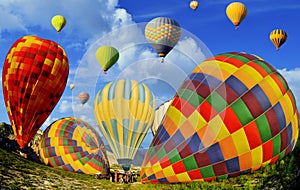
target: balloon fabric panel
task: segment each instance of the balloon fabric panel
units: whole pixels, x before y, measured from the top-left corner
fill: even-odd
[[[243,53],[230,52],[212,57],[199,64],[195,69],[186,79],[176,94],[147,152],[142,166],[141,179],[142,183],[167,183],[190,182],[196,180],[204,180],[208,181],[220,178],[234,177],[238,175],[249,173],[277,160],[281,159],[293,149],[298,136],[298,113],[292,93],[283,77],[270,65],[263,60],[254,55]]]

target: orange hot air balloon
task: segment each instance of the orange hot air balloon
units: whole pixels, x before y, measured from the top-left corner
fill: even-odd
[[[66,54],[62,47],[53,41],[40,38],[36,36],[24,36],[16,41],[12,46],[7,54],[4,64],[2,74],[2,84],[5,103],[9,118],[17,141],[21,148],[25,148],[52,111],[59,100],[65,88],[69,72],[69,68],[68,59]]]
[[[199,5],[198,1],[193,0],[193,1],[190,2],[190,8],[195,11],[198,7]]]

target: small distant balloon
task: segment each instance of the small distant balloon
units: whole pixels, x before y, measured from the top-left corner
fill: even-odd
[[[199,5],[198,1],[193,0],[193,1],[190,2],[190,8],[195,11],[198,7]]]
[[[74,89],[75,85],[74,84],[70,84],[70,86],[69,86],[71,90]]]
[[[226,14],[230,21],[232,22],[237,30],[240,24],[246,16],[247,15],[247,11],[246,7],[243,3],[239,2],[233,2],[229,4],[226,9]]]
[[[51,22],[53,27],[54,27],[57,32],[59,32],[63,29],[66,24],[66,20],[64,16],[60,15],[57,15],[53,17],[52,18]]]
[[[82,105],[83,105],[88,102],[88,101],[90,97],[88,93],[84,92],[83,92],[79,94],[78,97]]]
[[[106,74],[108,69],[111,67],[118,61],[119,57],[119,53],[117,49],[113,47],[109,46],[102,46],[98,48],[95,54],[98,62],[102,68],[104,72],[104,74]]]
[[[270,36],[269,36],[272,43],[273,43],[277,50],[279,50],[280,46],[284,44],[286,42],[287,38],[287,34],[284,30],[280,29],[274,29],[270,34]]]

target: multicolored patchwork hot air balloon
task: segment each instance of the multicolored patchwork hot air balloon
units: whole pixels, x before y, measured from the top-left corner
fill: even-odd
[[[276,48],[276,50],[279,50],[280,46],[284,44],[286,42],[287,38],[287,34],[284,30],[280,29],[276,29],[274,30],[270,33],[270,37],[269,35],[271,41]]]
[[[85,92],[81,92],[78,96],[79,99],[82,105],[83,105],[88,102],[89,98],[90,98],[89,94]]]
[[[229,4],[226,9],[226,14],[229,20],[232,22],[236,29],[238,29],[239,26],[242,21],[243,21],[247,14],[247,10],[245,5],[243,3],[239,2],[233,2]]]
[[[119,58],[119,54],[118,50],[113,47],[109,46],[102,46],[98,48],[95,54],[98,61],[103,70],[104,74],[106,74],[108,69],[112,66],[117,62]]]
[[[57,120],[47,127],[42,136],[39,146],[39,151],[42,162],[53,167],[60,168],[68,171],[89,174],[100,174],[104,176],[109,173],[109,165],[104,145],[100,137],[93,127],[86,122],[80,119],[76,118],[63,118],[58,120]]]
[[[170,183],[187,182],[203,180],[207,181],[231,177],[249,173],[283,158],[295,147],[299,131],[299,119],[294,96],[284,78],[268,63],[250,54],[232,52],[217,55],[206,60],[197,66],[185,80],[175,96],[145,156],[141,172],[141,181],[153,183]]]
[[[56,16],[52,17],[51,22],[52,26],[54,27],[57,32],[59,32],[63,29],[66,24],[66,20],[64,16],[60,15],[54,15]]]
[[[155,107],[155,99],[154,95],[145,84],[132,80],[117,80],[119,81],[109,83],[101,90],[97,93],[94,104],[94,113],[96,121],[102,133],[110,147],[119,164],[121,164],[124,170],[128,171],[130,168],[137,151],[141,144],[146,134],[153,122]]]
[[[11,124],[17,141],[21,148],[25,148],[52,111],[59,100],[66,86],[69,70],[68,58],[63,48],[53,41],[44,39],[34,36],[24,36],[16,41],[12,46],[7,54],[2,73],[2,84],[5,103]]]
[[[163,63],[163,58],[170,52],[177,43],[179,40],[181,36],[181,29],[179,24],[174,20],[170,18],[164,17],[157,17],[159,18],[152,19],[146,26],[145,30],[145,34],[146,38],[151,45],[155,50],[160,57],[162,57],[162,61]]]
[[[157,130],[160,125],[162,120],[164,117],[166,112],[172,101],[173,100],[169,100],[165,102],[155,109],[155,115],[153,125],[151,127],[152,132],[153,136],[156,134]]]

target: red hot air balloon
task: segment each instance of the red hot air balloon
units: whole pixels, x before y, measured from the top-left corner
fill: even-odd
[[[17,141],[21,148],[25,148],[52,111],[59,100],[65,88],[69,72],[69,68],[68,59],[66,54],[62,47],[53,41],[40,38],[36,36],[24,36],[16,41],[12,46],[7,54],[3,67],[2,78],[3,93],[7,111]]]

